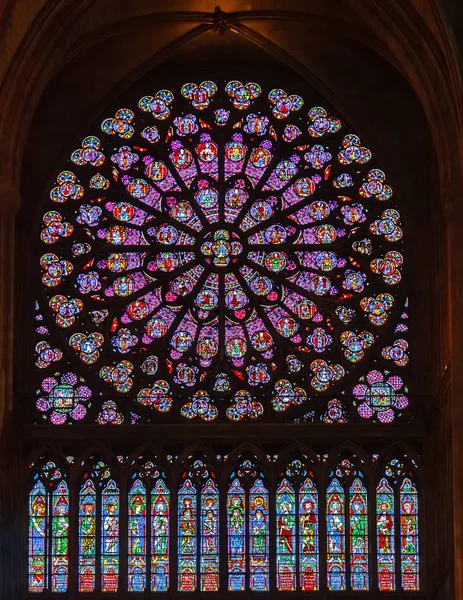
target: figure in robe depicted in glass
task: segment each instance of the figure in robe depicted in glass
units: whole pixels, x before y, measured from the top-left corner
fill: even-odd
[[[69,518],[69,491],[66,482],[61,482],[54,491],[52,497],[52,563],[51,567],[52,583],[52,591],[63,593],[67,591],[68,585],[68,567],[69,563],[68,550]]]
[[[418,496],[416,488],[410,479],[405,478],[400,488],[400,541],[401,563],[401,576],[402,588],[406,591],[415,591],[419,589],[419,567],[418,544]]]
[[[208,480],[201,492],[201,555],[200,559],[201,575],[201,591],[217,591],[219,584],[219,544],[218,540],[219,530],[219,494],[217,486],[212,480]]]
[[[196,561],[197,543],[197,524],[196,501],[196,490],[191,481],[187,478],[178,492],[178,555],[179,591],[195,591],[197,584],[197,565]]]
[[[360,479],[356,477],[351,486],[349,492],[350,505],[349,509],[350,527],[350,555],[351,571],[350,582],[352,590],[368,590],[369,586],[368,561],[368,540],[367,517],[367,494],[366,489]]]
[[[296,530],[295,507],[295,493],[293,487],[285,478],[277,488],[277,500],[276,504],[277,510],[277,586],[279,590],[288,591],[296,590],[296,551],[295,544]]]
[[[129,491],[128,506],[129,511],[128,528],[128,546],[129,562],[128,583],[129,591],[140,592],[145,591],[146,581],[146,490],[141,481],[136,480]]]
[[[151,584],[152,591],[167,591],[169,586],[169,518],[170,496],[169,491],[165,483],[162,479],[158,479],[155,483],[151,495],[152,508],[151,511],[151,563],[152,567]]]
[[[234,479],[229,488],[227,499],[228,550],[228,587],[230,591],[241,591],[245,589],[246,555],[246,532],[245,509],[245,492],[238,479]]]
[[[96,548],[96,491],[93,481],[87,480],[81,490],[79,500],[79,591],[84,592],[93,592],[95,588]]]
[[[395,547],[394,524],[394,493],[386,478],[383,478],[379,483],[376,490],[376,526],[377,548],[378,580],[379,589],[383,591],[391,591],[395,589]]]
[[[319,575],[318,558],[319,547],[318,540],[318,496],[317,491],[311,479],[306,479],[300,488],[299,501],[299,577],[301,590],[309,591],[318,589],[318,579]]]
[[[268,492],[261,479],[255,481],[250,491],[250,504],[249,521],[250,543],[249,556],[250,554],[250,587],[251,591],[267,591],[269,583],[268,579],[269,573],[268,538]]]
[[[114,481],[110,480],[103,490],[102,497],[101,550],[101,566],[102,574],[101,585],[103,591],[113,592],[117,591],[118,585],[119,563],[119,491]]]
[[[345,503],[344,496],[344,492],[337,479],[333,479],[330,484],[327,490],[327,569],[328,589],[339,591],[346,589],[345,543],[344,509]]]
[[[42,482],[37,482],[34,486],[29,497],[29,591],[34,592],[40,592],[45,590],[45,571],[46,539],[47,515],[46,490]]]

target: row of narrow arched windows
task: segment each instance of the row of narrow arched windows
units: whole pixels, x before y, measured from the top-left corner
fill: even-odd
[[[105,461],[97,461],[82,474],[74,495],[70,495],[67,476],[51,461],[33,464],[33,478],[29,495],[29,592],[66,592],[75,576],[75,588],[80,592],[115,592],[122,588],[130,592],[219,591],[222,571],[226,570],[228,591],[312,591],[324,588],[335,591],[365,591],[377,586],[382,591],[419,590],[418,493],[413,468],[407,468],[403,459],[391,459],[373,487],[367,481],[361,464],[346,458],[326,472],[326,482],[322,487],[314,473],[302,460],[294,460],[278,473],[276,485],[270,490],[264,474],[253,458],[242,458],[230,473],[225,488],[206,461],[193,457],[181,472],[180,481],[173,484],[162,469],[150,460],[143,460],[131,471],[123,498],[118,484]],[[224,534],[227,538],[226,557],[219,542]]]

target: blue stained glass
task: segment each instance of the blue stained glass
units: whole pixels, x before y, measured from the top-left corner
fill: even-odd
[[[192,591],[196,590],[197,584],[197,510],[196,489],[190,479],[185,480],[178,493],[178,581],[179,591]]]
[[[349,507],[350,529],[350,573],[351,587],[354,590],[369,590],[368,555],[368,532],[367,509],[367,491],[360,479],[356,478],[353,482],[349,490]]]
[[[170,509],[170,495],[165,483],[162,479],[158,479],[155,483],[152,491],[151,526],[152,530],[151,547],[151,563],[152,567],[151,584],[152,591],[167,591],[169,584],[169,559],[170,529],[169,525]]]
[[[200,559],[201,587],[201,591],[217,591],[219,588],[219,494],[217,486],[212,480],[208,480],[201,492],[201,555]]]
[[[63,593],[67,591],[68,587],[69,555],[68,537],[69,531],[69,492],[67,484],[62,480],[52,494],[52,537],[51,560],[51,588],[53,592],[59,592]]]
[[[117,591],[118,587],[119,571],[119,491],[114,481],[110,480],[106,485],[102,493],[101,516],[101,585],[102,591],[113,592]]]
[[[93,592],[95,588],[96,548],[96,492],[94,484],[91,480],[87,480],[81,489],[79,497],[79,591],[84,592]]]
[[[296,589],[296,506],[295,493],[293,488],[286,478],[284,478],[277,489],[277,501],[276,505],[277,513],[277,584],[278,590],[287,591],[292,591]]]
[[[245,492],[238,479],[234,479],[229,488],[227,499],[228,550],[228,589],[231,591],[241,591],[245,589],[246,557],[246,521],[245,517],[246,503]]]
[[[137,479],[130,488],[128,500],[128,587],[129,591],[138,592],[144,591],[146,587],[146,490],[141,481]]]
[[[45,588],[46,537],[47,527],[47,500],[46,491],[43,483],[39,481],[34,486],[31,491],[29,498],[29,592],[42,592]]]
[[[340,591],[346,589],[346,568],[345,545],[345,494],[338,480],[333,478],[327,490],[327,582],[329,590]]]
[[[409,478],[405,478],[400,488],[400,540],[401,562],[401,582],[403,590],[408,591],[417,591],[419,588],[419,566],[418,543],[418,496],[417,489]]]
[[[261,479],[257,479],[251,489],[249,497],[249,545],[250,567],[250,587],[251,591],[268,591],[269,581],[269,551],[268,547],[269,527],[268,492]]]
[[[311,479],[306,479],[300,488],[299,501],[299,568],[300,586],[302,590],[307,591],[318,589],[319,573],[319,557],[318,504],[318,495],[314,484]]]

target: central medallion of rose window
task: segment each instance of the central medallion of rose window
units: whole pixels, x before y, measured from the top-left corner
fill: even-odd
[[[220,229],[213,233],[211,232],[206,235],[204,243],[201,246],[201,251],[207,263],[213,264],[218,267],[225,267],[232,263],[236,262],[237,258],[242,252],[242,246],[236,233],[231,233],[226,230]]]

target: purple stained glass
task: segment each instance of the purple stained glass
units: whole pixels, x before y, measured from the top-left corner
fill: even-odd
[[[272,412],[277,420],[291,422],[305,413],[313,398],[325,398],[315,407],[317,421],[340,422],[357,419],[387,423],[405,416],[409,401],[405,375],[410,356],[403,316],[396,308],[403,305],[403,230],[392,187],[361,139],[326,108],[305,106],[303,97],[281,89],[265,90],[256,82],[201,82],[184,84],[178,91],[163,89],[141,98],[137,106],[122,108],[110,115],[73,152],[52,186],[42,219],[39,269],[42,287],[36,310],[41,321],[34,344],[37,370],[37,416],[56,425],[94,419],[100,424],[151,423],[179,410],[183,418],[210,422],[257,420]],[[325,418],[331,394],[353,398],[340,419]],[[228,373],[228,389],[220,391],[213,386],[217,373]],[[368,363],[386,361],[383,370],[368,370]],[[298,373],[289,366],[296,360],[301,364]]]

